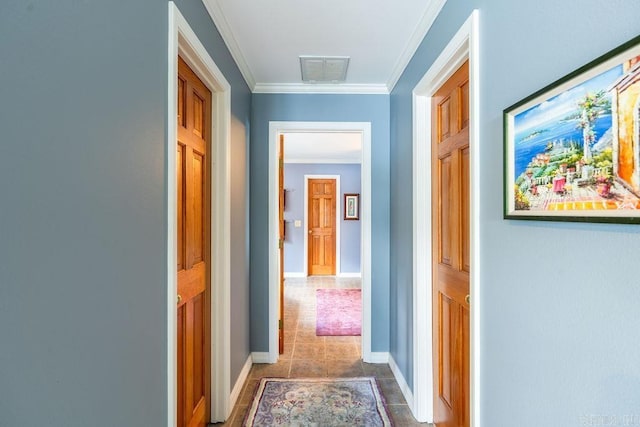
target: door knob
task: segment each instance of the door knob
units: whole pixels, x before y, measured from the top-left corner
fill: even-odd
[[[177,304],[180,304],[182,300],[182,298],[180,294],[178,294],[177,297]]]
[[[468,293],[465,298],[466,305],[467,303],[469,306],[470,302],[470,296]]]
[[[309,230],[308,233],[311,234],[312,234],[312,230]]]

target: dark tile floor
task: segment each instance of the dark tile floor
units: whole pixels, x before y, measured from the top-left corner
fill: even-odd
[[[361,337],[319,337],[315,335],[316,313],[316,288],[360,288],[360,279],[339,279],[332,277],[317,277],[304,279],[285,279],[285,350],[276,364],[254,364],[228,422],[215,426],[241,426],[248,407],[251,402],[256,385],[261,377],[344,377],[373,376],[377,379],[395,424],[397,427],[424,426],[429,424],[420,424],[414,419],[388,364],[371,364],[363,362],[361,358]]]

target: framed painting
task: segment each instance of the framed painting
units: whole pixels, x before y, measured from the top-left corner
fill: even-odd
[[[640,223],[640,40],[639,36],[504,110],[504,219],[603,222]]]
[[[353,193],[349,194],[345,193],[344,196],[344,220],[359,220],[359,194]]]

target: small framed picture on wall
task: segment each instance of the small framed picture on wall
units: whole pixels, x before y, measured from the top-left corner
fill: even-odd
[[[349,193],[351,194],[344,193],[344,220],[359,220],[359,193]]]

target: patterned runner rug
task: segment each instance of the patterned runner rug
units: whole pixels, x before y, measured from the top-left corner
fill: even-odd
[[[303,427],[311,426],[334,427],[342,426],[383,427],[394,426],[375,378],[369,377],[359,378],[321,378],[305,379],[263,378],[258,385],[253,401],[247,413],[243,426],[290,426]]]
[[[316,294],[316,336],[357,336],[361,335],[361,320],[362,314],[361,289],[317,289]]]

